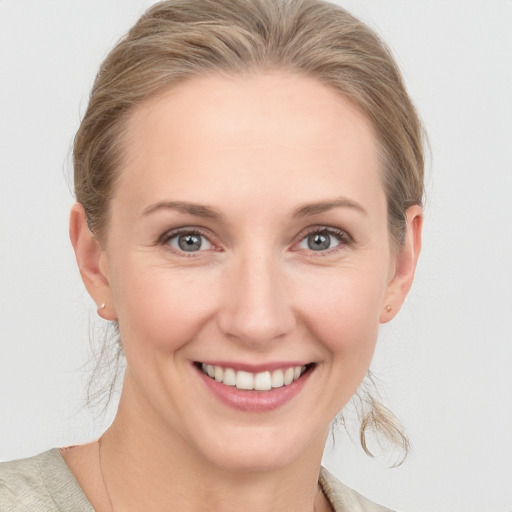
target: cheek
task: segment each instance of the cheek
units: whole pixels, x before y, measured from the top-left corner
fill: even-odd
[[[133,350],[137,344],[136,350],[146,351],[174,352],[189,342],[208,320],[211,315],[212,305],[215,301],[215,288],[212,276],[202,272],[189,273],[171,272],[168,268],[160,267],[145,269],[139,265],[133,265],[132,269],[125,267],[122,278],[116,288],[116,300],[121,338],[126,349]]]
[[[347,268],[334,272],[328,276],[311,276],[310,283],[303,283],[302,290],[296,289],[296,296],[303,299],[303,314],[309,329],[331,354],[334,361],[338,360],[358,362],[357,366],[369,364],[374,350],[377,337],[382,298],[384,295],[386,282],[384,270],[378,269],[374,272],[357,268]],[[304,294],[306,288],[308,293]]]
[[[386,273],[384,268],[373,269],[365,265],[344,265],[343,268],[317,270],[310,272],[302,272],[300,286],[295,286],[294,293],[296,300],[297,313],[306,329],[308,338],[321,349],[319,380],[322,391],[318,399],[318,410],[328,410],[327,418],[333,419],[351,399],[366,375],[374,353],[378,332],[381,297],[385,291]]]

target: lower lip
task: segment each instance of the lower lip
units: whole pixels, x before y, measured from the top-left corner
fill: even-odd
[[[248,412],[268,412],[280,408],[299,394],[315,368],[316,367],[312,367],[298,379],[288,385],[266,391],[244,390],[240,390],[233,386],[225,385],[211,378],[205,374],[199,369],[195,368],[201,378],[211,392],[223,403],[235,409]]]

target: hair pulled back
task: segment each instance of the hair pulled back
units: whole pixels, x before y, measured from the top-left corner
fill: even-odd
[[[109,207],[116,188],[116,180],[122,171],[123,135],[127,120],[134,108],[184,80],[214,73],[241,74],[278,70],[312,77],[333,88],[352,101],[372,121],[380,146],[383,185],[387,198],[389,232],[395,247],[399,247],[405,236],[407,207],[416,204],[421,205],[424,191],[422,129],[417,113],[405,89],[401,75],[388,48],[372,30],[340,7],[320,0],[167,0],[152,6],[109,54],[101,66],[93,86],[88,106],[74,141],[74,179],[76,199],[84,206],[90,231],[101,241],[104,237],[109,223]],[[363,417],[361,432],[362,447],[368,452],[365,442],[365,428],[373,426],[407,450],[407,441],[390,413],[370,398],[371,412]]]

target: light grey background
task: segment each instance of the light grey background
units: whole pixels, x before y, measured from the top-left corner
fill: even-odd
[[[334,450],[326,455],[325,464],[347,483],[373,499],[400,510],[451,512],[512,511],[512,364],[512,50],[512,2],[504,0],[415,0],[350,0],[341,3],[378,30],[394,51],[430,136],[433,158],[429,163],[424,247],[415,285],[403,311],[392,324],[383,329],[373,367],[389,404],[406,426],[414,448],[410,457],[399,469],[386,469],[384,461],[369,459],[341,433]],[[102,325],[95,318],[95,308],[81,284],[67,235],[67,214],[72,201],[66,179],[70,173],[69,148],[97,68],[105,54],[151,2],[139,0],[24,0],[0,1],[0,337],[0,458],[4,460],[31,455],[49,448],[94,439],[108,423],[110,416],[94,418],[84,404],[83,390],[88,376],[89,330]]]

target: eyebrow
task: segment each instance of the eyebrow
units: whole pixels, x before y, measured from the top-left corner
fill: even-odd
[[[303,205],[294,210],[293,217],[303,217],[318,214],[337,208],[349,208],[354,209],[366,215],[368,214],[365,208],[360,204],[350,199],[344,197],[341,197],[331,200],[316,202]]]
[[[187,214],[199,217],[217,220],[222,217],[221,213],[209,206],[200,204],[181,201],[162,201],[144,208],[142,215],[144,216],[162,209],[169,209],[178,211]],[[331,200],[310,203],[300,206],[293,211],[292,217],[297,218],[319,214],[337,208],[351,208],[367,215],[367,211],[358,203],[348,198],[341,197]]]
[[[218,219],[222,216],[218,211],[208,206],[195,203],[191,203],[182,201],[162,201],[149,206],[144,209],[142,215],[147,215],[152,213],[161,209],[169,209],[176,210],[183,213],[199,217],[214,219]]]

